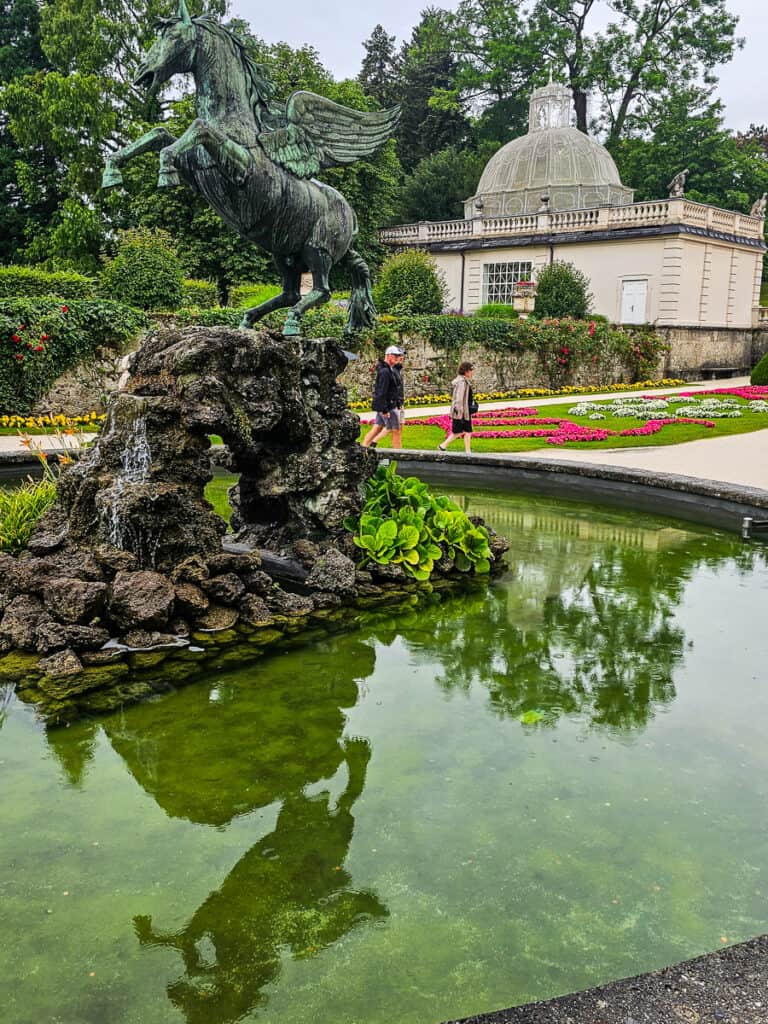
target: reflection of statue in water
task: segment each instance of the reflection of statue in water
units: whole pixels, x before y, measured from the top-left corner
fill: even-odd
[[[675,175],[669,184],[669,198],[683,198],[685,194],[685,188],[686,180],[689,174],[689,169],[686,168]]]
[[[280,801],[281,806],[274,829],[251,847],[179,930],[167,931],[150,916],[136,916],[134,923],[139,942],[180,951],[185,974],[168,986],[169,998],[191,1024],[231,1024],[267,1000],[261,989],[278,980],[282,956],[309,957],[365,921],[383,918],[388,912],[373,891],[355,888],[344,866],[354,831],[353,807],[364,787],[370,750],[367,740],[343,738],[344,709],[357,703],[357,681],[372,673],[376,657],[371,645],[358,640],[346,643],[344,665],[322,652],[285,653],[270,661],[269,672],[256,684],[244,674],[219,680],[213,689],[195,685],[165,700],[133,707],[104,721],[104,730],[136,779],[170,816],[224,828],[233,818]],[[348,776],[342,795],[334,802],[328,792],[316,793],[316,784],[333,778],[340,770]]]
[[[135,917],[136,932],[140,942],[180,950],[186,976],[168,986],[169,998],[191,1024],[235,1022],[266,1000],[260,990],[279,977],[281,957],[287,949],[296,957],[308,956],[339,939],[360,922],[386,916],[387,910],[373,892],[351,888],[351,876],[343,866],[355,828],[352,808],[363,789],[370,752],[367,742],[357,739],[343,745],[349,776],[346,789],[333,808],[328,792],[312,797],[300,792],[284,800],[274,831],[252,847],[179,931],[167,933],[153,927],[150,917]]]

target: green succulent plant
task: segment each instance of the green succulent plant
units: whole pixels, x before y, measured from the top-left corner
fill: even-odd
[[[345,527],[352,532],[355,545],[362,551],[361,568],[373,561],[378,564],[400,564],[407,573],[418,581],[427,581],[434,570],[435,563],[446,556],[460,572],[490,573],[491,555],[488,530],[473,524],[464,512],[447,497],[433,495],[427,484],[416,477],[403,478],[398,475],[396,463],[392,462],[387,465],[381,465],[366,484],[366,502],[360,516],[345,520]]]

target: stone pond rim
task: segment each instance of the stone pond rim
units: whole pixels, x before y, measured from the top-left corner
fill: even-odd
[[[218,668],[228,643],[231,663],[293,633],[366,604],[410,598],[417,589],[398,565],[356,568],[354,543],[342,522],[361,511],[365,482],[375,469],[375,456],[357,443],[359,423],[338,380],[347,360],[334,339],[303,340],[222,327],[160,328],[150,334],[135,357],[126,387],[111,399],[104,426],[92,449],[60,477],[57,502],[41,520],[22,556],[0,555],[0,653],[0,681],[10,681],[52,721],[87,711],[106,710],[194,674],[195,665],[160,666],[171,651],[195,646],[215,655]],[[204,489],[212,476],[209,434],[222,436],[239,483],[230,491],[235,537],[224,541],[226,526],[205,498]],[[437,566],[439,581],[464,578],[445,557]],[[491,532],[494,567],[499,568],[506,543]],[[154,675],[136,678],[136,671],[154,670]]]

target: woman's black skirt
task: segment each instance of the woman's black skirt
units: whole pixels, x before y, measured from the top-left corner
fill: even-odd
[[[473,429],[471,419],[452,419],[451,423],[452,423],[451,429],[454,434],[471,433]]]

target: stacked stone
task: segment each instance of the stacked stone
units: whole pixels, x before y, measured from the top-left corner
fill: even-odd
[[[4,610],[0,622],[0,651],[17,650],[41,655],[36,667],[46,674],[64,676],[80,672],[84,666],[107,664],[126,652],[178,646],[193,636],[203,640],[206,634],[232,629],[238,622],[253,629],[283,624],[290,617],[305,617],[320,610],[337,607],[360,592],[353,561],[333,547],[323,551],[306,543],[298,549],[313,559],[310,570],[297,561],[288,563],[303,593],[287,591],[263,569],[259,552],[222,552],[207,559],[195,555],[186,558],[167,575],[139,567],[136,558],[125,551],[117,561],[110,549],[57,553],[44,558],[0,556],[0,604]]]

